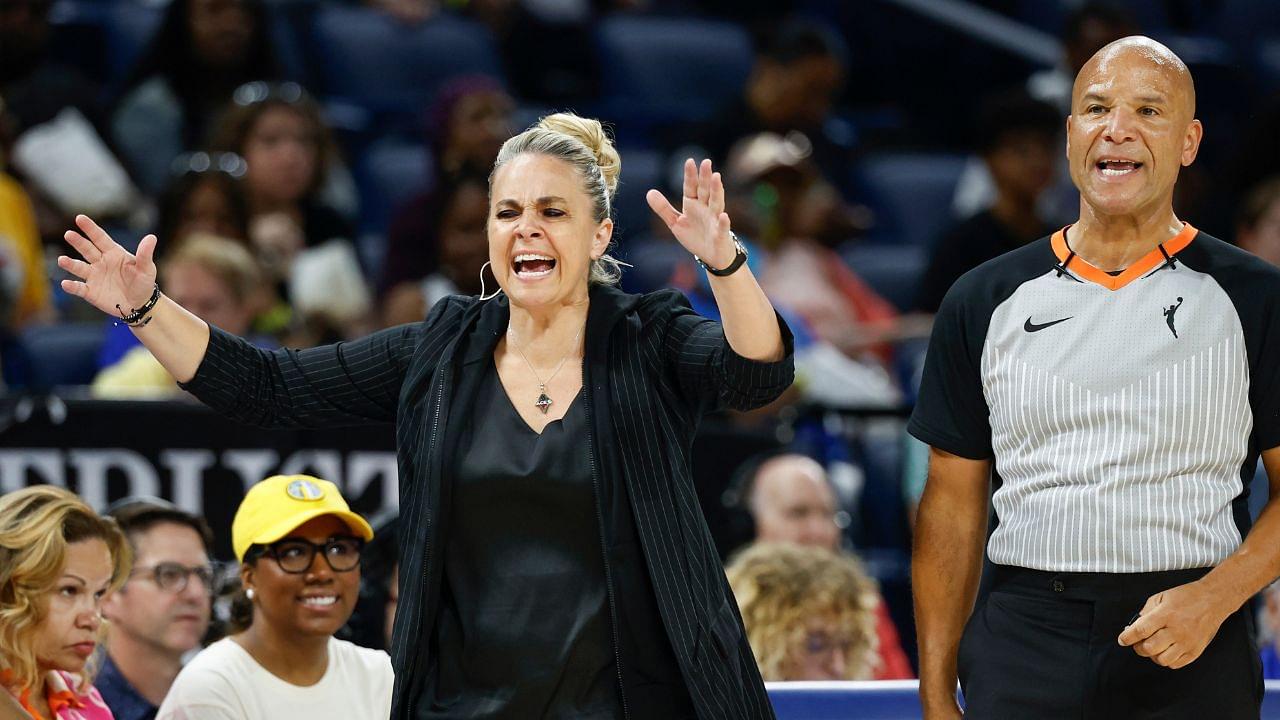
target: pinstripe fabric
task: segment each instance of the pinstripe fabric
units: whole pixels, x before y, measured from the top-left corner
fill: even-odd
[[[680,294],[669,291],[637,297],[600,286],[592,290],[586,337],[586,374],[603,480],[626,488],[662,619],[698,713],[703,719],[772,718],[773,714],[730,591],[696,498],[689,466],[689,452],[701,415],[716,408],[755,408],[776,398],[792,381],[790,338],[783,325],[789,355],[778,363],[756,363],[732,353],[718,324],[695,315]],[[448,504],[447,437],[451,406],[468,359],[490,355],[508,319],[505,297],[486,303],[456,296],[438,304],[424,323],[383,331],[361,340],[305,351],[262,351],[217,330],[195,379],[184,387],[208,404],[239,421],[261,425],[338,425],[396,421],[399,453],[401,515],[407,519],[401,541],[401,597],[394,630],[393,662],[397,672],[393,718],[412,718],[412,704],[432,663],[428,643],[440,588],[438,548],[445,529],[439,509]]]
[[[991,457],[1000,482],[992,499],[998,522],[987,547],[991,561],[998,564],[1058,572],[1139,573],[1214,566],[1236,550],[1248,528],[1245,479],[1252,476],[1259,451],[1280,443],[1280,379],[1280,272],[1203,234],[1170,261],[1115,290],[1056,271],[1047,240],[987,263],[958,282],[939,316],[911,432],[930,444],[971,458]]]

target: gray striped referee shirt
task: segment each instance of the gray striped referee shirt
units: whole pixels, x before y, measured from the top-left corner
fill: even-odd
[[[1183,231],[1120,274],[1104,273],[1070,251],[1069,228],[991,261],[963,276],[948,293],[936,320],[910,433],[934,447],[963,457],[993,460],[995,527],[987,548],[993,563],[1051,571],[1128,573],[1214,566],[1237,548],[1248,529],[1247,488],[1260,452],[1280,445],[1280,270],[1187,225]]]

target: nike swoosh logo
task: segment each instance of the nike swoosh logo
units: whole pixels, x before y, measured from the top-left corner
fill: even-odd
[[[1024,330],[1029,333],[1037,332],[1044,329],[1071,319],[1074,316],[1070,316],[1061,319],[1042,324],[1036,324],[1032,323],[1031,318],[1027,318],[1024,324]]]

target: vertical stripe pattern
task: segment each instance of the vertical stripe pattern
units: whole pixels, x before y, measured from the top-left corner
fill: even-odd
[[[1232,516],[1232,501],[1242,492],[1240,471],[1253,423],[1248,404],[1247,356],[1240,336],[1230,337],[1109,393],[1102,393],[1036,367],[992,344],[983,353],[981,370],[989,408],[996,469],[1004,482],[992,499],[1000,522],[988,545],[992,562],[1045,570],[1092,572],[1139,572],[1213,566],[1235,550],[1242,539]]]

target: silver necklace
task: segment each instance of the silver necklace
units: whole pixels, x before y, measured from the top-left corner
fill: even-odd
[[[533,366],[515,341],[514,332],[509,328],[508,333],[511,338],[511,344],[532,372],[539,383],[539,395],[535,402],[535,406],[545,415],[554,401],[546,393],[546,386],[556,375],[576,348],[577,342],[585,327],[585,323],[571,342],[569,349],[548,378],[544,381]]]

